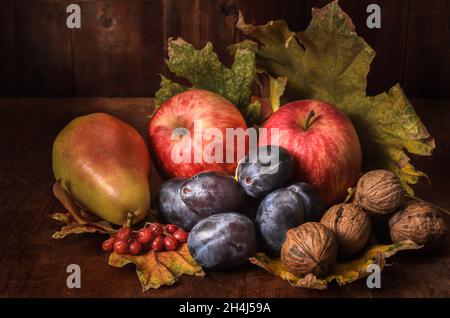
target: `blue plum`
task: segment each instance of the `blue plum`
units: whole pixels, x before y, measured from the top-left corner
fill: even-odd
[[[162,220],[165,223],[171,223],[177,225],[185,230],[190,231],[195,224],[203,218],[191,210],[184,202],[181,198],[180,189],[187,179],[178,177],[164,182],[161,186],[159,194],[159,209]]]
[[[202,267],[213,270],[223,271],[233,269],[246,263],[248,258],[255,254],[257,246],[255,229],[251,220],[247,217],[239,213],[229,212],[231,213],[222,213],[210,216],[197,223],[191,231],[188,238],[188,247],[190,252],[193,257]]]
[[[285,238],[286,232],[290,229],[298,226],[302,224],[304,220],[304,211],[302,198],[297,193],[284,189],[279,189],[266,196],[262,201],[258,209],[255,222],[259,235],[266,252],[270,255],[276,256],[280,255],[281,248]]]
[[[246,198],[245,194],[236,181],[232,176],[224,172],[219,172],[212,171],[208,172],[203,172],[196,175],[184,183],[181,189],[181,195],[182,199],[189,208],[200,216],[204,217],[223,212],[233,211],[242,213],[246,213]]]
[[[294,159],[285,148],[271,145],[259,147],[253,150],[239,162],[237,173],[237,178],[239,183],[248,196],[255,198],[262,198],[266,195],[274,190],[284,187],[292,177],[294,170]]]
[[[300,183],[295,183],[286,188],[296,193],[302,197],[305,215],[305,222],[318,222],[321,218],[325,210],[325,205],[319,194],[317,190],[313,185],[303,182],[298,182]]]

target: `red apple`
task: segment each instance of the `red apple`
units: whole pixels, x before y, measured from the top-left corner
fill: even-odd
[[[149,139],[152,156],[156,162],[156,166],[165,177],[183,177],[188,178],[202,171],[223,171],[233,175],[235,171],[238,160],[246,154],[247,144],[247,136],[243,139],[234,137],[227,138],[227,129],[239,129],[241,133],[246,131],[247,127],[246,122],[237,107],[221,96],[205,90],[190,90],[174,96],[165,102],[156,112],[152,118],[149,127]]]
[[[286,148],[294,158],[296,162],[295,179],[309,183],[315,186],[318,190],[326,204],[331,205],[342,201],[347,194],[348,188],[354,186],[360,174],[361,162],[361,150],[359,140],[355,130],[351,122],[345,114],[333,106],[325,102],[317,100],[301,100],[284,105],[269,118],[263,127],[268,129],[263,130],[260,135],[259,145],[274,144]],[[279,140],[275,138],[275,130],[271,132],[270,128],[279,128]]]

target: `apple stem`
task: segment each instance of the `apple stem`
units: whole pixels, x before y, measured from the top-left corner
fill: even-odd
[[[312,110],[308,113],[305,123],[304,130],[308,130],[312,122],[313,117],[316,115],[314,111]]]

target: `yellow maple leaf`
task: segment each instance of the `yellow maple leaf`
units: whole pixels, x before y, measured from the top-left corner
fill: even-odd
[[[421,247],[410,240],[406,240],[401,242],[389,245],[375,245],[371,247],[357,259],[349,261],[336,263],[331,273],[325,277],[319,278],[311,274],[301,277],[296,276],[287,270],[279,258],[275,259],[270,258],[264,253],[258,253],[254,257],[250,258],[250,262],[281,278],[290,282],[292,286],[313,289],[326,289],[329,282],[335,281],[340,285],[344,285],[361,278],[367,277],[371,272],[367,270],[370,265],[375,264],[383,268],[385,264],[385,259],[393,255],[397,252],[403,250],[417,249]]]
[[[71,196],[62,187],[59,181],[56,181],[53,187],[53,192],[55,196],[65,208],[67,212],[61,212],[48,215],[47,217],[66,224],[59,230],[55,232],[52,236],[55,239],[60,239],[70,234],[93,233],[97,232],[107,234],[112,234],[118,232],[111,225],[110,223],[90,214],[86,213],[79,208]]]
[[[111,254],[109,260],[109,265],[120,268],[131,263],[136,265],[136,272],[143,288],[143,292],[151,288],[156,289],[163,285],[172,285],[181,275],[186,274],[196,276],[204,276],[205,274],[200,265],[197,264],[190,254],[185,242],[177,251],[166,251],[158,252],[150,251],[143,255],[134,256],[130,255],[121,255],[114,253]]]

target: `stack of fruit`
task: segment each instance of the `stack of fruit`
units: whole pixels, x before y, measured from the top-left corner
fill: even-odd
[[[157,202],[162,223],[148,223],[138,231],[132,231],[132,225],[142,220],[150,203],[148,176],[150,172],[150,157],[141,138],[134,129],[119,120],[104,114],[94,114],[76,119],[57,137],[53,153],[55,176],[63,188],[74,198],[77,205],[115,224],[124,224],[118,231],[103,243],[102,248],[116,253],[137,255],[150,251],[175,250],[186,241],[192,257],[204,268],[219,270],[229,270],[246,263],[261,248],[269,255],[281,258],[287,269],[300,276],[312,273],[320,276],[328,273],[338,257],[349,257],[358,254],[366,245],[372,234],[372,223],[378,224],[383,217],[387,225],[387,216],[397,211],[389,221],[393,242],[409,239],[432,248],[442,241],[446,230],[445,221],[435,209],[425,204],[405,203],[405,193],[398,177],[385,170],[371,171],[360,178],[361,152],[357,135],[347,116],[328,103],[314,100],[299,101],[284,105],[266,121],[265,128],[278,128],[280,136],[274,142],[269,129],[262,131],[258,146],[236,163],[176,163],[172,155],[176,146],[181,153],[195,151],[195,145],[180,139],[172,139],[170,133],[177,128],[187,129],[194,136],[199,133],[194,130],[195,120],[202,120],[203,125],[219,125],[218,129],[245,127],[245,122],[239,112],[224,98],[204,90],[191,90],[176,95],[161,106],[152,118],[149,129],[151,150],[163,175],[172,177],[161,185]],[[341,203],[346,196],[348,188],[357,183],[353,203]],[[205,111],[204,106],[212,104],[215,108]],[[73,146],[81,136],[84,142]],[[238,146],[233,144],[236,156]],[[235,171],[235,178],[229,173]]]
[[[384,228],[394,243],[409,239],[428,249],[439,247],[448,228],[442,215],[432,205],[407,199],[404,189],[421,175],[408,161],[407,152],[430,156],[435,144],[398,85],[386,93],[371,97],[365,91],[368,68],[374,55],[372,50],[354,31],[350,20],[334,1],[323,8],[312,12],[313,20],[303,37],[290,41],[299,33],[288,31],[285,21],[275,21],[262,26],[247,25],[240,16],[237,27],[260,43],[246,41],[233,46],[235,60],[230,69],[221,64],[210,43],[201,51],[181,39],[169,39],[167,66],[170,71],[193,85],[187,87],[162,77],[161,87],[155,94],[155,109],[148,128],[150,153],[145,142],[138,132],[126,123],[107,114],[92,114],[75,119],[58,135],[53,148],[53,168],[58,190],[57,196],[71,214],[69,219],[80,223],[62,228],[73,233],[100,231],[114,234],[102,244],[105,251],[115,250],[112,257],[127,253],[135,255],[163,251],[186,251],[186,242],[192,257],[206,269],[228,270],[243,264],[260,249],[274,257],[280,257],[286,269],[299,276],[328,274],[338,258],[355,257],[366,247],[374,232]],[[148,223],[136,233],[131,225],[144,223],[151,204],[150,193],[151,157],[164,181],[156,200],[162,223]],[[269,98],[254,97],[252,93],[258,81],[256,65],[266,67],[265,72],[270,82]],[[361,177],[362,145],[364,150],[365,167],[393,167],[400,177],[384,170],[370,171]],[[86,212],[123,228],[117,231],[99,222],[89,226],[93,218],[73,211]],[[317,99],[297,100],[279,107],[285,88],[288,98],[319,98],[335,103],[337,107]],[[255,125],[261,128],[253,141],[247,128]],[[355,187],[353,202],[344,202],[349,189]]]
[[[286,231],[301,224],[306,220],[316,220],[320,218],[324,205],[317,191],[312,185],[300,182],[288,185],[294,169],[294,161],[286,149],[276,146],[260,146],[240,161],[237,170],[237,180],[223,172],[202,172],[189,179],[177,178],[171,179],[162,184],[159,197],[159,209],[163,220],[191,230],[188,241],[188,246],[193,257],[205,268],[222,270],[231,269],[243,264],[256,253],[258,237],[267,251],[275,255],[279,255]],[[261,200],[255,216],[253,207],[256,200]],[[261,160],[261,152],[269,155],[264,157],[265,161]],[[258,159],[254,162],[249,160],[253,155]]]
[[[319,221],[326,205],[344,199],[348,188],[356,183],[360,171],[361,153],[358,138],[351,123],[345,115],[330,104],[314,100],[300,101],[288,104],[272,115],[265,125],[259,140],[260,146],[254,149],[238,162],[235,179],[229,175],[229,164],[215,165],[212,172],[210,166],[188,163],[174,164],[173,157],[168,155],[177,146],[183,153],[196,151],[194,144],[171,138],[172,129],[183,127],[195,135],[194,122],[199,119],[205,127],[213,124],[220,130],[225,130],[230,123],[236,128],[242,127],[239,113],[218,111],[230,107],[228,102],[209,92],[198,90],[191,90],[174,96],[161,106],[153,116],[149,128],[151,148],[157,162],[165,163],[160,166],[163,174],[174,177],[162,184],[159,196],[159,209],[163,222],[176,224],[190,232],[188,246],[193,257],[205,268],[225,270],[244,264],[255,253],[259,244],[270,255],[279,256],[287,231],[306,222]],[[276,144],[270,128],[278,128],[280,135]],[[210,109],[204,112],[205,100],[209,101]],[[163,142],[164,152],[159,150]],[[202,140],[210,141],[204,135]]]
[[[259,245],[269,256],[280,257],[286,268],[296,275],[304,276],[310,273],[321,276],[329,272],[338,258],[347,258],[358,254],[367,244],[372,235],[372,223],[389,222],[386,216],[401,209],[408,209],[404,204],[405,193],[399,179],[393,173],[383,170],[371,171],[360,178],[361,153],[358,138],[351,123],[345,115],[330,104],[314,100],[292,102],[282,107],[269,118],[264,128],[278,128],[280,135],[276,143],[272,140],[271,129],[263,130],[259,140],[260,146],[250,152],[239,161],[234,179],[229,174],[229,165],[216,165],[223,171],[210,171],[193,174],[189,164],[177,166],[163,153],[154,152],[158,162],[165,162],[164,171],[166,175],[176,176],[161,185],[159,200],[159,208],[163,222],[176,224],[190,232],[188,246],[193,257],[202,266],[209,269],[228,270],[246,263],[248,258],[255,254]],[[157,111],[150,124],[150,138],[152,144],[158,144],[169,136],[161,137],[161,132],[168,132],[181,122],[191,130],[200,99],[205,96],[216,103],[216,108],[220,108],[220,98],[213,99],[210,93],[192,90],[174,96]],[[447,226],[434,208],[433,221],[419,219],[410,227],[421,228],[420,222],[433,222],[428,234],[414,237],[399,230],[397,218],[408,224],[409,217],[400,216],[405,212],[399,212],[391,218],[391,234],[393,242],[406,239],[412,239],[420,244],[427,244],[431,241],[441,241]],[[341,203],[346,196],[348,188],[353,186],[358,182],[353,203]],[[220,123],[224,114],[219,112],[213,120]],[[178,144],[180,140],[174,140],[168,149]],[[332,206],[325,213],[325,206]],[[209,166],[205,166],[201,170],[209,170]]]

